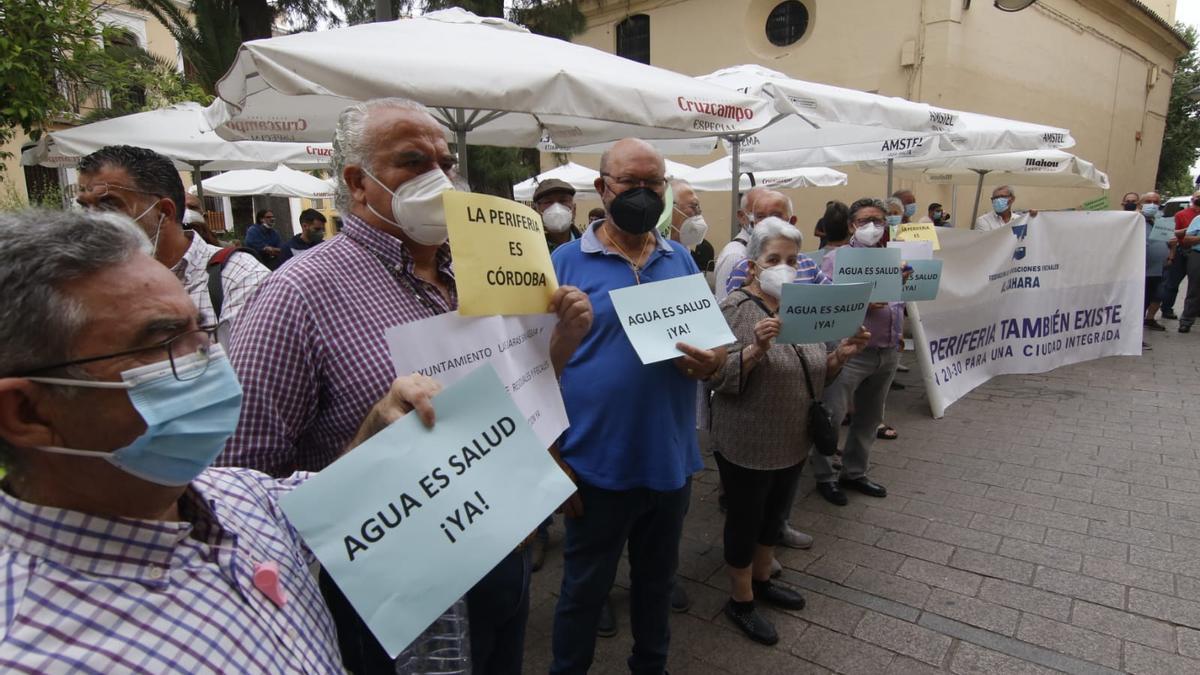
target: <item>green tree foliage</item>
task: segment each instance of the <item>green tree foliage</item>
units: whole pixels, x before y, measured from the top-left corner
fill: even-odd
[[[35,139],[59,116],[79,109],[79,100],[100,87],[99,78],[107,67],[109,59],[102,46],[102,30],[95,18],[95,11],[90,0],[5,0],[0,5],[0,23],[4,28],[0,35],[0,143],[8,143],[20,130]],[[12,153],[3,153],[0,159],[6,159]]]
[[[235,0],[193,0],[190,6],[190,14],[181,10],[174,0],[130,0],[130,4],[148,12],[166,27],[178,44],[190,72],[203,91],[214,96],[216,84],[232,64],[242,41],[239,23],[239,2]]]
[[[1193,178],[1190,174],[1190,169],[1200,154],[1200,102],[1193,98],[1194,93],[1200,85],[1200,61],[1196,50],[1198,34],[1194,27],[1184,24],[1176,24],[1177,30],[1185,36],[1191,48],[1187,54],[1177,60],[1168,109],[1156,183],[1159,189],[1172,195],[1189,194],[1193,191]]]

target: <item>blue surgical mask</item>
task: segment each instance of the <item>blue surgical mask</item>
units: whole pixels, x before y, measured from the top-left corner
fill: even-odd
[[[941,211],[934,211],[932,215],[932,219],[935,220],[941,220],[943,216],[943,212]]]
[[[133,406],[147,424],[147,430],[129,445],[110,452],[44,446],[37,448],[52,453],[101,458],[128,473],[144,480],[166,486],[182,486],[188,484],[213,463],[236,428],[241,408],[242,390],[230,363],[219,346],[215,345],[207,352],[207,367],[200,376],[180,381],[174,376],[169,360],[122,372],[122,382],[111,382],[35,377],[27,378],[32,381],[60,385],[95,388],[126,389]],[[189,371],[205,367],[205,357],[202,353],[176,359],[175,368],[184,378]]]
[[[1158,215],[1159,209],[1159,205],[1151,203],[1142,204],[1141,211],[1143,215],[1149,218],[1154,218]]]
[[[1008,210],[1010,203],[1009,198],[1003,197],[997,197],[992,200],[993,211],[998,214],[1002,213]]]
[[[910,218],[915,215],[917,207],[915,203],[913,203],[904,205],[904,217]]]
[[[886,215],[886,223],[890,226],[894,227],[900,225],[902,222],[902,216],[898,215]]]

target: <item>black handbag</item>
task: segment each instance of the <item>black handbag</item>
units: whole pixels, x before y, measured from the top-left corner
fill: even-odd
[[[804,370],[805,381],[811,400],[808,412],[808,428],[811,441],[821,455],[830,457],[836,453],[838,442],[838,431],[833,423],[829,412],[821,400],[816,397],[814,389],[804,356],[799,349],[795,348]]]

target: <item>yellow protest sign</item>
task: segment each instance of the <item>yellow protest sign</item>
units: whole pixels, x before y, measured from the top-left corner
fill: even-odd
[[[551,296],[558,286],[539,214],[522,204],[494,196],[457,191],[445,191],[443,199],[453,257],[460,316],[539,314],[547,312]]]
[[[898,234],[893,238],[898,241],[927,241],[931,242],[933,250],[940,250],[940,246],[938,238],[936,226],[931,223],[904,223],[899,226]]]

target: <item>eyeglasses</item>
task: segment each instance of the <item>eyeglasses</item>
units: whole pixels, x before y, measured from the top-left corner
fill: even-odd
[[[163,196],[156,193],[113,183],[100,182],[91,184],[88,189],[81,185],[76,186],[76,199],[88,195],[94,202],[85,205],[85,208],[98,211],[122,211],[120,204],[112,201],[103,201],[115,190],[119,190],[148,195],[159,198]]]
[[[611,178],[614,183],[626,190],[641,187],[645,187],[655,191],[663,189],[666,184],[666,179],[642,179],[627,177],[614,178],[609,174],[602,173],[601,176]]]
[[[205,373],[211,359],[212,346],[217,342],[217,326],[207,326],[183,332],[156,344],[103,355],[62,362],[15,374],[11,377],[27,377],[53,370],[162,349],[166,351],[173,376],[180,381],[186,381],[198,378]],[[38,378],[42,381],[53,384],[52,378]],[[123,387],[123,383],[112,383]]]
[[[882,225],[887,222],[885,218],[865,218],[861,219],[857,219],[854,221],[854,225],[859,226],[870,225],[868,224]]]

